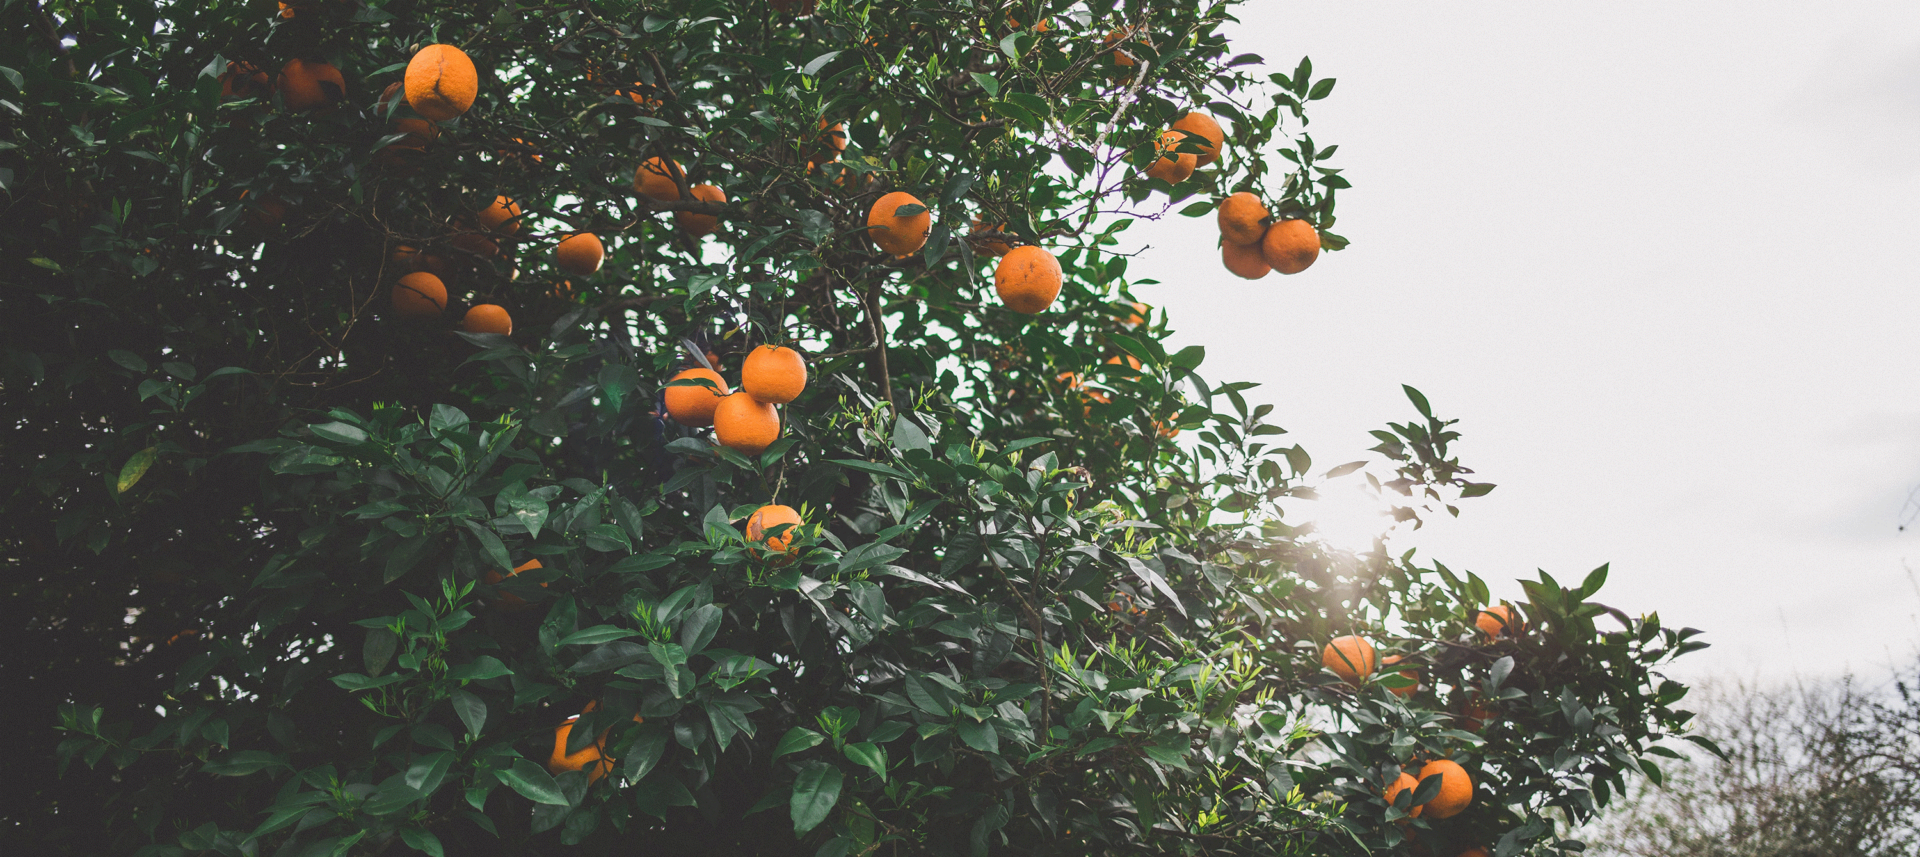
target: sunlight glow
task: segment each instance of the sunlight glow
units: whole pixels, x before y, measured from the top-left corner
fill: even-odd
[[[1310,536],[1333,548],[1359,553],[1372,549],[1375,538],[1386,533],[1393,525],[1388,504],[1370,492],[1363,481],[1356,479],[1343,479],[1324,484],[1317,489],[1319,496],[1306,510],[1305,519],[1314,525],[1314,533]]]

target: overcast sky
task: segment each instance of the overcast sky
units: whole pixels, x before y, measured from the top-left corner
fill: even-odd
[[[1613,578],[1598,600],[1705,629],[1714,648],[1683,661],[1682,676],[1818,677],[1849,668],[1877,675],[1920,643],[1920,533],[1896,531],[1908,491],[1920,481],[1920,43],[1920,3],[1636,2],[1597,4],[1380,2],[1336,5],[1260,0],[1245,7],[1239,45],[1287,71],[1305,54],[1339,86],[1312,114],[1312,133],[1355,184],[1342,194],[1337,231],[1354,242],[1301,275],[1246,282],[1193,258],[1199,247],[1216,260],[1212,218],[1135,228],[1154,248],[1132,270],[1165,281],[1136,292],[1170,312],[1178,345],[1204,343],[1209,378],[1262,381],[1256,393],[1323,467],[1365,457],[1366,430],[1413,415],[1399,384],[1423,389],[1441,415],[1460,418],[1464,462],[1500,488],[1408,542],[1518,598],[1516,579],[1542,567],[1567,582],[1608,561]]]

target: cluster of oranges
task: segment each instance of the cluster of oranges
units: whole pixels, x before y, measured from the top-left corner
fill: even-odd
[[[1459,814],[1471,804],[1475,792],[1471,775],[1456,762],[1442,758],[1425,762],[1417,773],[1404,770],[1385,788],[1384,797],[1390,804],[1401,794],[1415,789],[1428,777],[1439,777],[1441,785],[1435,797],[1408,810],[1411,816],[1444,819]],[[1335,638],[1322,649],[1322,665],[1351,685],[1359,686],[1367,682],[1380,665],[1391,667],[1407,662],[1397,655],[1380,660],[1373,644],[1363,637],[1349,635]],[[1502,604],[1480,611],[1475,618],[1475,626],[1490,641],[1506,636],[1517,636],[1524,631],[1524,621],[1512,605]],[[1492,713],[1485,706],[1474,701],[1462,717],[1464,726],[1477,730]],[[1403,687],[1392,687],[1392,692],[1403,697],[1410,696],[1416,691],[1419,674],[1416,669],[1402,669],[1398,674],[1414,682]],[[1469,851],[1460,857],[1471,857],[1475,852]]]
[[[1303,271],[1316,260],[1320,250],[1320,236],[1311,223],[1302,219],[1285,219],[1269,224],[1271,216],[1266,206],[1253,193],[1239,192],[1226,197],[1217,208],[1217,219],[1221,235],[1223,263],[1230,272],[1245,279],[1261,279],[1272,269],[1291,275]]]
[[[1062,268],[1054,254],[1036,245],[1013,246],[999,237],[990,237],[981,242],[985,252],[1001,257],[994,274],[996,292],[1007,307],[1023,314],[1037,314],[1049,308],[1060,293],[1064,280]],[[931,212],[923,202],[910,193],[896,191],[884,195],[875,202],[868,215],[869,237],[879,249],[897,258],[908,258],[925,247],[932,224]],[[975,219],[973,235],[1004,233],[1004,224],[986,225]]]
[[[717,372],[705,366],[686,369],[673,376],[663,393],[668,416],[685,427],[713,427],[718,444],[748,456],[762,452],[780,436],[781,424],[776,405],[789,403],[805,389],[808,374],[803,356],[792,348],[767,344],[751,349],[741,367],[741,389],[733,392]]]

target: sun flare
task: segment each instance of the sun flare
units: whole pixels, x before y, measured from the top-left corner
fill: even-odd
[[[1336,549],[1359,552],[1371,549],[1376,539],[1394,526],[1389,507],[1382,499],[1369,491],[1364,483],[1357,480],[1339,480],[1317,488],[1318,497],[1306,511],[1306,520],[1313,525],[1313,537]]]

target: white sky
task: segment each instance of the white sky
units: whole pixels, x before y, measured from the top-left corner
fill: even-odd
[[[1408,542],[1518,598],[1516,579],[1542,567],[1570,584],[1604,561],[1614,568],[1600,601],[1705,629],[1715,647],[1681,662],[1680,676],[1815,677],[1850,668],[1874,675],[1911,655],[1920,629],[1920,533],[1895,531],[1907,493],[1920,475],[1920,31],[1920,3],[1626,2],[1581,5],[1525,2],[1317,4],[1260,0],[1245,7],[1238,45],[1288,72],[1303,54],[1339,85],[1311,114],[1316,142],[1334,145],[1355,187],[1343,193],[1337,230],[1355,243],[1300,275],[1241,282],[1218,266],[1212,217],[1135,228],[1154,247],[1132,270],[1165,282],[1135,291],[1171,313],[1177,345],[1204,343],[1211,380],[1251,380],[1321,469],[1368,456],[1366,430],[1414,415],[1398,385],[1413,384],[1464,432],[1461,456],[1498,490]]]

